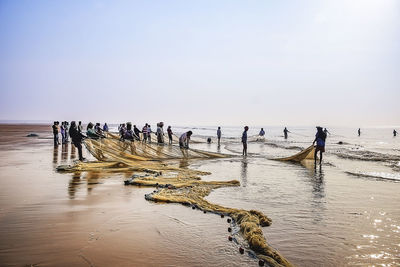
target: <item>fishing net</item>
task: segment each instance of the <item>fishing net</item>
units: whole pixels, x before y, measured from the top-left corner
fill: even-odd
[[[277,158],[273,160],[286,161],[292,161],[299,162],[306,159],[314,160],[315,158],[315,148],[312,144],[311,146],[307,148],[292,156],[283,158]]]
[[[223,158],[228,156],[219,153],[215,153],[192,149],[183,149],[175,145],[171,145],[152,143],[147,143],[136,141],[120,140],[119,136],[115,134],[109,133],[108,138],[98,139],[85,139],[84,144],[91,154],[97,159],[103,161],[109,161],[128,162],[133,160],[136,161],[156,160],[179,159],[183,158],[192,159]]]
[[[108,138],[96,140],[88,139],[84,141],[87,148],[99,161],[95,162],[80,162],[73,165],[63,165],[56,169],[61,172],[77,172],[90,171],[113,172],[131,172],[135,174],[124,184],[129,185],[149,186],[158,188],[151,193],[144,196],[147,200],[168,203],[179,203],[197,208],[206,212],[229,216],[233,219],[232,224],[239,227],[241,234],[258,257],[271,266],[293,266],[289,262],[268,244],[262,232],[262,227],[271,225],[271,220],[261,212],[253,210],[248,211],[240,209],[230,208],[208,202],[205,198],[212,190],[223,187],[233,187],[241,185],[238,180],[225,181],[203,181],[200,176],[211,174],[207,172],[186,168],[188,159],[199,159],[222,158],[227,156],[221,154],[189,149],[182,150],[178,147],[169,145],[146,144],[140,142],[120,141],[117,135],[110,134]]]

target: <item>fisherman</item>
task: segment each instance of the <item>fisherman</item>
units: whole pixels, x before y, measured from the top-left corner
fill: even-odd
[[[54,146],[60,145],[59,144],[59,133],[58,122],[56,121],[54,121],[54,125],[53,123],[52,127],[54,138]]]
[[[217,132],[218,146],[220,146],[221,132],[221,127],[218,127]]]
[[[287,130],[286,126],[283,131],[284,133],[284,138],[287,139],[288,137],[288,133],[291,131]]]
[[[83,122],[79,121],[78,126],[78,130],[81,134],[83,132],[83,128],[82,123]]]
[[[361,131],[359,127],[358,132],[358,136],[362,135],[361,134]]]
[[[65,122],[64,121],[61,123],[60,130],[62,138],[62,144],[65,144],[65,131],[64,124]]]
[[[262,137],[264,137],[265,133],[264,129],[262,127],[259,133],[259,136]]]
[[[173,133],[171,127],[172,126],[168,126],[167,131],[169,140],[169,144],[172,144],[173,139],[172,135],[173,137]]]
[[[104,137],[104,136],[99,134],[95,131],[93,127],[94,127],[93,123],[89,122],[89,124],[87,126],[87,137],[93,139],[98,139],[102,137]]]
[[[122,124],[121,124],[119,128],[119,132],[121,139],[124,139],[124,136],[127,129],[126,128],[124,123]]]
[[[184,133],[180,136],[179,140],[179,144],[180,148],[184,148],[189,149],[189,144],[190,138],[192,134],[192,131],[189,131]]]
[[[247,132],[249,128],[250,127],[246,126],[244,127],[244,131],[242,135],[243,151],[243,155],[246,156],[247,156]]]
[[[72,142],[77,149],[78,149],[79,159],[81,161],[85,160],[84,159],[82,155],[82,140],[87,137],[85,136],[81,133],[76,125],[76,123],[77,122],[73,121],[71,122],[71,126],[69,130],[69,135],[71,136]]]
[[[157,139],[157,143],[159,144],[163,144],[164,142],[164,135],[163,128],[164,124],[163,122],[159,122],[157,125],[157,133],[156,131]]]
[[[140,140],[140,135],[141,131],[135,126],[137,125],[132,126],[134,127],[133,132],[134,130],[135,137],[139,142]]]
[[[108,132],[109,130],[109,128],[106,122],[103,126],[103,132]]]
[[[65,139],[65,143],[68,143],[69,141],[69,136],[68,138],[69,134],[69,124],[66,120],[64,123]]]
[[[145,143],[147,139],[147,122],[143,128],[142,127],[143,139],[144,144]]]
[[[150,124],[147,124],[147,135],[148,143],[151,143],[151,134],[152,132]]]
[[[125,133],[124,131],[123,139],[126,140],[134,141],[134,133],[132,129],[132,126],[131,122],[127,122],[126,126],[127,126]]]
[[[100,136],[103,135],[103,130],[101,128],[100,123],[96,123],[95,128],[96,133]]]
[[[393,136],[396,137],[397,136],[397,132],[394,128],[393,132]]]
[[[315,161],[315,165],[316,167],[317,155],[318,151],[320,151],[320,166],[322,162],[322,155],[324,151],[325,153],[325,141],[327,136],[325,132],[323,131],[322,127],[317,126],[317,131],[315,139],[313,142],[313,146],[314,145],[316,141],[317,144],[314,155]]]

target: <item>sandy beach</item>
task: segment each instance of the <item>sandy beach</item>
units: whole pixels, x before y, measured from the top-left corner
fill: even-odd
[[[77,152],[71,144],[53,147],[50,125],[0,125],[0,266],[258,266],[258,262],[244,240],[238,239],[238,243],[228,241],[228,224],[226,218],[192,209],[179,204],[163,204],[146,201],[144,196],[154,188],[131,186],[124,186],[124,181],[134,173],[119,173],[85,172],[69,174],[58,173],[54,170],[59,165],[70,164],[77,158]],[[240,187],[216,189],[206,200],[229,207],[260,210],[272,219],[272,225],[262,229],[269,244],[277,250],[296,266],[361,266],[385,264],[389,266],[398,266],[400,257],[400,212],[398,208],[400,185],[398,181],[355,176],[345,173],[347,167],[365,164],[396,174],[390,167],[375,161],[367,162],[344,159],[332,153],[327,155],[323,168],[315,170],[299,164],[283,163],[265,159],[273,155],[293,154],[297,150],[282,148],[280,143],[272,140],[276,147],[264,143],[250,142],[249,149],[253,154],[246,158],[235,156],[231,158],[195,161],[190,161],[186,164],[191,168],[212,172],[203,180],[240,180]],[[220,152],[233,153],[240,150],[240,143],[228,140]],[[197,144],[192,146],[209,151],[217,151],[215,144]],[[288,144],[292,146],[301,144],[301,139]],[[84,151],[85,157],[94,161],[88,151]],[[239,252],[239,246],[246,248],[243,256]],[[30,133],[36,133],[40,137],[25,137]]]

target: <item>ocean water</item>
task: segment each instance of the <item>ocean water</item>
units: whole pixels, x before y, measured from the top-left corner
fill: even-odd
[[[199,169],[213,172],[210,176],[203,178],[213,180],[224,179],[240,179],[241,188],[225,188],[214,191],[207,199],[228,206],[260,210],[272,218],[273,224],[263,230],[267,240],[293,262],[300,266],[400,266],[400,138],[393,136],[391,128],[378,128],[362,129],[361,137],[357,133],[357,129],[341,128],[328,128],[328,136],[322,165],[315,168],[312,161],[301,164],[274,161],[273,158],[292,155],[311,145],[317,130],[313,127],[287,127],[291,131],[287,140],[283,138],[283,127],[264,127],[266,134],[265,139],[256,138],[260,127],[249,128],[248,157],[241,157],[242,148],[240,141],[242,127],[222,127],[222,144],[219,148],[216,143],[216,127],[192,128],[196,140],[212,137],[212,144],[192,144],[192,147],[236,155],[235,158],[201,163],[197,163]],[[176,130],[183,131],[189,129],[184,127]]]
[[[230,207],[259,210],[272,219],[272,225],[262,229],[267,241],[296,266],[400,266],[400,138],[392,136],[392,128],[377,128],[363,129],[359,138],[356,129],[330,127],[322,165],[315,168],[312,161],[301,164],[275,161],[274,158],[292,155],[311,145],[315,134],[315,127],[288,127],[290,132],[287,141],[283,137],[283,127],[264,127],[266,134],[265,139],[256,138],[261,127],[250,127],[249,134],[248,156],[243,158],[240,140],[243,127],[222,127],[221,147],[216,144],[216,127],[184,127],[172,126],[173,131],[178,135],[191,129],[194,133],[192,147],[232,155],[225,159],[188,161],[189,167],[212,172],[203,180],[240,180],[240,187],[222,188],[215,190],[206,198],[210,201]],[[258,266],[251,253],[239,254],[238,249],[241,245],[249,252],[245,242],[239,240],[238,244],[228,241],[227,222],[215,215],[199,212],[178,204],[156,204],[144,200],[144,195],[154,189],[123,185],[123,181],[133,173],[109,174],[92,172],[67,174],[55,173],[57,165],[70,163],[77,157],[75,148],[70,145],[53,148],[50,127],[28,126],[23,129],[15,128],[0,129],[0,266],[21,266],[33,264],[50,266]],[[30,132],[39,133],[39,138],[28,139],[24,136]],[[209,137],[213,138],[210,145],[204,141]],[[91,159],[86,150],[85,156]]]

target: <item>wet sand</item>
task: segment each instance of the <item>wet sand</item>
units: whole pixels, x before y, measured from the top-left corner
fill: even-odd
[[[53,148],[49,126],[28,126],[0,126],[0,262],[1,266],[182,266],[233,265],[242,266],[248,264],[254,265],[257,261],[252,258],[239,255],[238,246],[228,241],[227,220],[212,214],[207,214],[179,205],[156,204],[145,200],[144,195],[152,191],[152,188],[141,188],[123,185],[123,181],[132,174],[117,174],[104,176],[100,173],[62,174],[54,172],[56,165],[70,163],[77,153],[70,144]],[[24,137],[32,131],[47,139],[32,138]]]
[[[71,144],[53,148],[50,126],[0,126],[0,266],[243,266],[258,266],[258,261],[246,252],[243,256],[238,251],[239,245],[228,241],[228,235],[226,218],[192,209],[178,204],[158,204],[144,200],[144,194],[151,192],[153,188],[124,186],[123,182],[132,173],[108,174],[89,172],[66,174],[54,172],[57,165],[70,163],[76,158],[77,152]],[[367,266],[374,265],[399,266],[400,259],[400,183],[345,174],[344,170],[367,166],[374,170],[391,169],[379,163],[352,161],[327,153],[324,167],[316,170],[299,164],[282,163],[265,159],[284,152],[291,154],[293,150],[287,152],[258,143],[249,143],[249,150],[253,153],[250,157],[186,162],[195,169],[213,172],[204,180],[240,180],[241,187],[217,189],[208,196],[207,200],[229,207],[260,210],[272,219],[272,226],[263,228],[264,235],[270,244],[297,266]],[[198,144],[195,148],[217,151],[216,145]],[[240,144],[232,143],[227,145],[231,151],[240,151]],[[24,137],[31,132],[38,133],[40,138]],[[227,152],[224,145],[220,152]],[[84,151],[85,157],[92,158]]]

